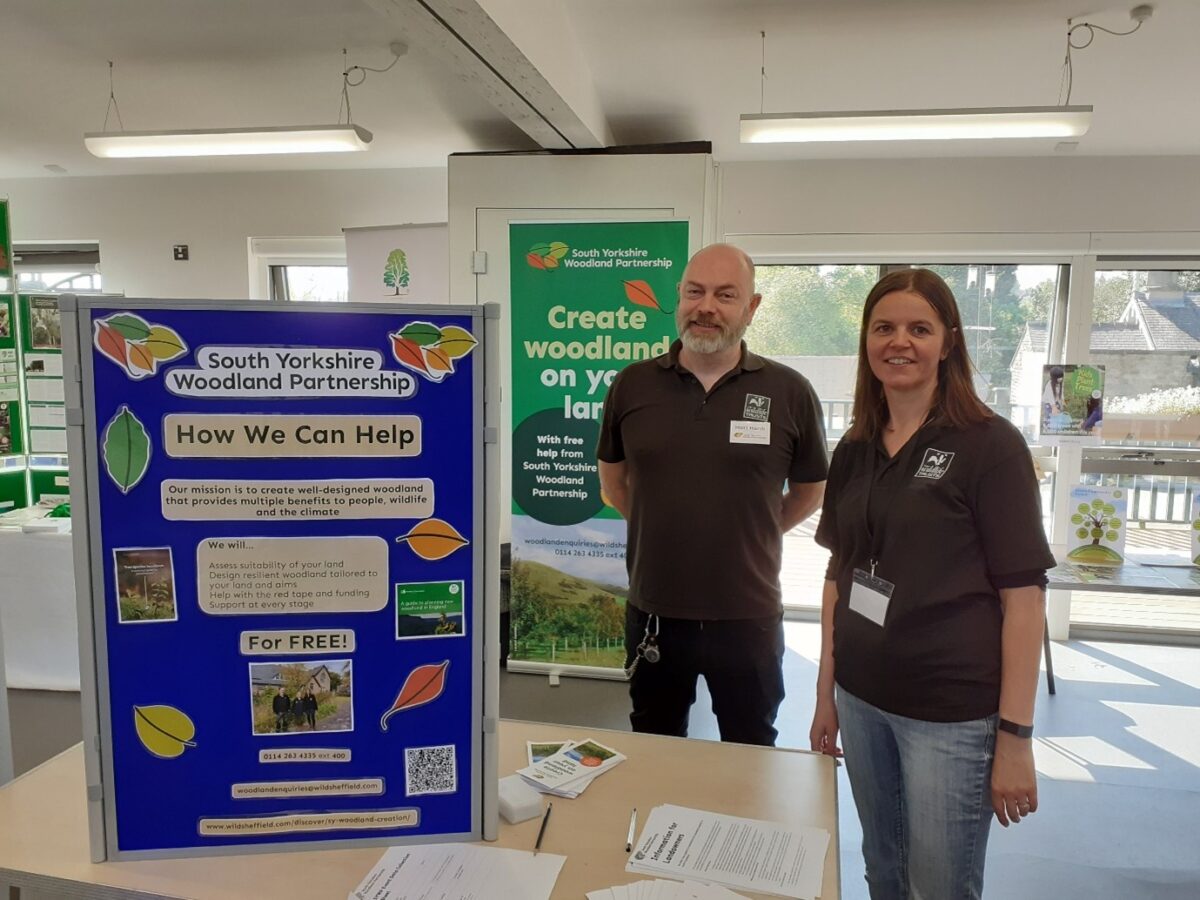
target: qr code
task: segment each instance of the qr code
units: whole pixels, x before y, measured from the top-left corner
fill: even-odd
[[[457,778],[455,749],[453,745],[415,748],[406,748],[405,752],[406,796],[452,793],[457,790]]]

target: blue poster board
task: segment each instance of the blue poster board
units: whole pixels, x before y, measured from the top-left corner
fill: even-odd
[[[496,828],[487,800],[496,771],[493,746],[495,652],[489,652],[492,550],[497,544],[485,477],[495,445],[485,443],[485,359],[494,321],[483,307],[233,305],[81,298],[63,301],[67,387],[72,496],[76,526],[77,580],[81,582],[81,628],[92,630],[99,757],[88,769],[94,856],[101,831],[107,860],[336,844],[478,839]]]

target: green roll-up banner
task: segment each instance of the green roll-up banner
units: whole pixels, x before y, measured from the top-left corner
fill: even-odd
[[[523,222],[510,224],[512,332],[512,544],[510,661],[613,670],[623,667],[623,620],[628,581],[624,563],[626,523],[602,498],[595,454],[602,404],[610,381],[623,366],[665,353],[674,339],[677,286],[688,256],[687,221]]]

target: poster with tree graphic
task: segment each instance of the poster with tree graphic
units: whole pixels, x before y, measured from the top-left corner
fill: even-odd
[[[106,860],[326,845],[478,840],[494,832],[495,812],[485,806],[484,780],[496,778],[495,738],[484,732],[484,715],[497,715],[483,689],[497,653],[483,619],[486,604],[498,604],[498,584],[484,578],[485,553],[500,543],[491,511],[500,491],[484,478],[499,465],[496,443],[485,444],[484,354],[495,349],[495,330],[483,307],[382,304],[316,308],[247,302],[153,301],[81,296],[67,300],[61,321],[64,359],[83,380],[68,387],[72,445],[71,478],[83,505],[73,510],[77,566],[93,575],[79,586],[95,631],[84,715],[86,748],[104,782],[88,804]]]
[[[1117,566],[1124,563],[1125,539],[1125,527],[1127,519],[1127,498],[1125,489],[1082,485],[1075,485],[1070,492],[1071,528],[1067,559],[1072,562],[1087,565]]]
[[[623,626],[628,580],[625,564],[626,525],[601,492],[595,453],[604,398],[609,384],[623,366],[666,353],[675,335],[676,288],[688,256],[688,223],[683,221],[513,223],[510,227],[512,334],[512,538],[510,668],[536,668],[547,664],[579,675],[624,667]]]

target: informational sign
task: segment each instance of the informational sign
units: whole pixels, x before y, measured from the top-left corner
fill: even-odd
[[[0,294],[0,457],[23,454],[24,450],[22,407],[20,391],[20,367],[17,334],[16,297]]]
[[[102,858],[115,859],[321,844],[479,839],[495,829],[485,781],[495,778],[494,737],[485,735],[486,660],[497,658],[482,623],[499,590],[483,579],[485,557],[498,542],[484,472],[496,443],[485,444],[484,357],[493,329],[483,307],[292,306],[65,298],[68,373],[79,358],[82,382],[66,385],[76,551],[87,565],[80,621],[94,623],[100,782],[91,784],[93,835],[102,821]]]
[[[13,257],[11,241],[11,229],[9,217],[9,203],[5,200],[0,200],[0,279],[8,279],[14,276],[13,263]]]
[[[18,306],[20,323],[21,363],[24,371],[25,411],[27,416],[28,450],[29,455],[65,455],[67,451],[63,384],[62,327],[57,295],[20,294]]]
[[[1105,366],[1067,365],[1045,365],[1043,369],[1040,423],[1041,443],[1048,445],[1071,443],[1097,443],[1100,439],[1100,427],[1102,422]]]
[[[1067,560],[1078,564],[1093,565],[1122,565],[1125,560],[1125,540],[1127,516],[1127,491],[1121,488],[1105,487],[1090,485],[1074,485],[1070,493],[1070,531]]]
[[[676,333],[674,319],[677,289],[688,255],[688,222],[515,223],[510,226],[512,330],[512,541],[510,662],[619,670],[624,666],[623,627],[628,578],[625,566],[626,523],[601,495],[595,452],[604,397],[612,380],[625,365],[666,353]]]
[[[345,228],[349,299],[356,302],[366,301],[436,303],[446,303],[449,297],[448,230],[446,223]]]

